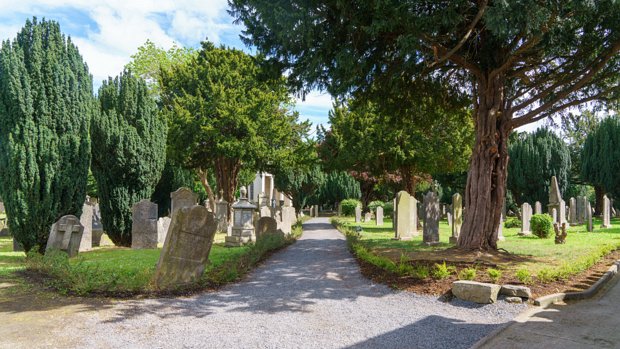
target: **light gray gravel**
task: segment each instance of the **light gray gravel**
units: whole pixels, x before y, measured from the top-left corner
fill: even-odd
[[[244,280],[215,293],[207,293],[188,298],[121,301],[100,309],[87,309],[72,316],[70,324],[64,323],[50,337],[75,338],[75,347],[134,348],[434,348],[467,348],[479,339],[513,318],[527,307],[503,302],[483,306],[456,300],[449,303],[441,302],[434,297],[394,291],[385,286],[374,284],[362,276],[354,259],[347,250],[343,236],[329,224],[327,218],[316,218],[304,224],[304,235],[298,242],[273,256]]]

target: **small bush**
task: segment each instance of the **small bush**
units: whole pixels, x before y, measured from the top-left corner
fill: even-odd
[[[528,285],[532,283],[532,276],[530,272],[526,269],[518,269],[516,273],[516,278],[522,283],[526,285]]]
[[[446,265],[445,261],[441,264],[435,264],[432,272],[432,276],[436,279],[443,279],[447,278],[451,275],[454,270],[454,267],[450,267]]]
[[[414,266],[412,271],[410,275],[414,278],[416,279],[420,279],[420,280],[428,278],[430,274],[430,269],[428,266],[424,265],[417,265],[415,266]]]
[[[345,216],[354,216],[355,214],[355,208],[359,206],[360,207],[361,207],[361,203],[359,200],[355,199],[346,199],[342,201],[341,202],[342,215]]]
[[[388,217],[393,215],[394,210],[394,206],[392,202],[386,202],[384,206],[383,205],[384,211],[384,217]]]
[[[476,277],[477,273],[476,269],[472,268],[465,268],[460,271],[458,276],[459,280],[474,280]]]
[[[501,278],[502,274],[502,273],[500,270],[491,268],[487,270],[487,272],[489,277],[493,283],[498,283]]]
[[[410,275],[412,274],[414,270],[413,266],[409,263],[409,259],[403,254],[401,254],[400,261],[398,265],[396,270],[399,275],[402,276]]]
[[[544,268],[540,270],[539,270],[537,274],[537,277],[540,282],[545,283],[555,281],[556,277],[550,268]]]
[[[508,217],[504,223],[504,228],[520,228],[522,225],[522,221],[515,217]]]
[[[385,207],[385,202],[377,200],[369,203],[368,206],[369,210],[376,213],[376,208],[379,207]]]
[[[530,226],[532,233],[540,238],[547,238],[553,235],[553,219],[550,215],[546,214],[536,214],[531,217],[530,222]]]

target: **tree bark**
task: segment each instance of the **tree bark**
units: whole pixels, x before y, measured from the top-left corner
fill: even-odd
[[[465,205],[464,220],[458,243],[459,248],[467,250],[497,250],[497,239],[502,207],[505,199],[508,157],[508,136],[511,131],[508,122],[512,116],[504,112],[503,76],[496,76],[485,81],[477,81],[477,100],[474,111],[476,138],[470,162],[465,195]]]
[[[201,169],[198,170],[198,171],[202,185],[204,187],[208,197],[210,207],[212,212],[215,212],[216,208],[215,203],[215,196],[211,187],[208,182],[207,175],[207,170]]]
[[[401,179],[402,177],[403,190],[407,191],[410,195],[414,195],[415,193],[417,183],[416,182],[416,177],[413,170],[410,168],[405,168],[405,167],[400,169]]]
[[[595,206],[595,215],[602,215],[603,209],[603,198],[605,194],[604,189],[600,186],[594,186],[595,192],[595,201],[596,199]]]
[[[223,193],[223,197],[228,203],[228,214],[227,212],[228,223],[231,224],[233,215],[232,212],[232,206],[234,199],[234,195],[238,182],[238,175],[241,168],[240,160],[223,157],[216,158],[215,165],[217,185]]]

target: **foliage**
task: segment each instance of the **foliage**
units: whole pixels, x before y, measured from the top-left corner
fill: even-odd
[[[502,272],[500,270],[492,268],[487,269],[487,271],[489,277],[493,283],[499,283],[500,280],[502,276]]]
[[[551,177],[556,175],[561,193],[565,193],[568,187],[571,167],[571,160],[569,148],[555,133],[548,129],[540,128],[536,132],[529,134],[521,134],[509,147],[510,160],[508,164],[508,177],[507,186],[518,204],[526,202],[534,203],[536,201],[540,201],[543,207],[547,207]]]
[[[518,280],[522,283],[526,285],[528,285],[532,283],[532,276],[529,270],[525,269],[520,269],[518,270],[517,270],[515,275]]]
[[[150,199],[164,167],[166,139],[166,125],[154,101],[149,95],[145,82],[127,70],[114,79],[110,78],[101,85],[98,95],[101,111],[93,120],[91,131],[92,144],[98,150],[92,154],[92,170],[97,182],[103,228],[114,243],[121,246],[131,246],[132,206],[142,199]]]
[[[289,110],[291,99],[281,76],[273,77],[262,69],[262,58],[251,56],[239,50],[218,47],[204,41],[196,59],[189,60],[186,64],[174,66],[161,74],[162,101],[169,119],[168,154],[172,160],[185,167],[204,172],[210,169],[214,170],[218,188],[229,203],[233,202],[239,174],[242,167],[258,171],[268,171],[291,161],[309,127],[307,123],[297,124],[297,114]]]
[[[166,159],[159,182],[157,183],[151,196],[151,201],[158,205],[158,216],[161,217],[169,214],[171,203],[170,194],[178,189],[182,187],[193,188],[196,193],[195,182],[195,174],[190,170],[184,168]]]
[[[360,207],[361,209],[361,203],[359,200],[355,199],[345,199],[340,202],[342,216],[354,216],[356,207]]]
[[[508,217],[504,223],[504,228],[517,228],[521,227],[522,223],[523,222],[519,219],[515,217]]]
[[[474,268],[464,268],[459,272],[458,277],[459,280],[475,280],[477,274],[477,270]]]
[[[296,209],[297,213],[301,212],[302,208],[309,204],[318,203],[319,190],[325,181],[325,175],[320,166],[316,164],[307,169],[303,167],[296,169],[292,168],[280,169],[275,176],[274,182],[277,189],[291,197],[293,205]]]
[[[371,211],[376,213],[377,206],[378,207],[382,207],[382,209],[385,205],[385,202],[377,200],[369,203],[368,208]]]
[[[571,159],[570,182],[572,184],[583,183],[581,172],[582,165],[581,158],[583,147],[589,134],[593,132],[599,123],[599,119],[594,111],[584,110],[577,114],[569,113],[561,119],[561,124],[562,138],[567,144],[570,154]],[[575,192],[571,185],[567,191],[565,191],[566,197],[576,197],[586,195],[581,192]]]
[[[430,269],[428,266],[419,264],[414,266],[412,271],[411,274],[412,277],[422,280],[428,278],[430,275]]]
[[[13,235],[28,252],[37,246],[40,251],[44,251],[51,225],[62,216],[70,214],[80,216],[85,197],[91,146],[88,132],[90,120],[95,110],[95,105],[92,92],[92,80],[87,67],[73,42],[62,35],[58,22],[33,19],[28,21],[12,42],[4,41],[0,50],[0,141],[0,195],[3,199],[8,217],[8,224]]]
[[[431,274],[435,279],[439,279],[439,280],[448,278],[454,271],[454,267],[450,266],[447,266],[445,260],[444,262],[440,264],[436,263],[433,268],[431,272]]]
[[[360,185],[358,181],[345,171],[334,171],[329,173],[325,176],[325,180],[319,191],[319,202],[324,205],[330,205],[334,207],[341,201],[347,198],[360,198],[361,194]]]
[[[582,166],[581,171],[582,178],[595,186],[600,186],[604,192],[612,194],[615,197],[620,197],[620,169],[620,117],[614,115],[603,119],[595,129],[586,138],[581,157]]]
[[[548,214],[533,214],[530,220],[530,227],[534,235],[540,238],[548,238],[554,234],[553,229],[553,218]]]

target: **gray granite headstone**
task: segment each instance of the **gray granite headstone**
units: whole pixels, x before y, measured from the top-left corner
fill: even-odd
[[[603,197],[603,204],[602,221],[601,228],[611,228],[610,218],[611,216],[611,206],[609,198],[605,195]]]
[[[540,202],[536,200],[534,210],[534,214],[542,214],[542,206]]]
[[[439,244],[439,222],[441,215],[439,206],[439,202],[436,194],[432,191],[427,193],[424,197],[424,216],[423,239],[424,244],[429,245]]]
[[[158,215],[157,204],[151,202],[147,199],[144,199],[133,205],[132,210],[132,243],[131,247],[134,249],[153,249],[157,248],[158,238],[158,226],[157,228]]]
[[[186,207],[192,207],[198,203],[198,195],[190,190],[190,188],[182,187],[170,194],[171,200],[171,213],[178,209]]]
[[[384,222],[384,211],[383,207],[379,206],[376,209],[376,225],[379,226],[383,226]]]
[[[77,256],[80,248],[80,245],[84,228],[81,224],[79,219],[72,215],[67,215],[60,218],[57,222],[52,225],[46,248],[46,252],[53,249],[56,249],[64,251],[71,257]]]
[[[581,225],[585,223],[586,219],[586,203],[587,199],[583,196],[578,196],[576,202],[576,213],[577,223]]]
[[[577,217],[577,206],[576,199],[572,197],[569,200],[569,224],[572,226],[577,225],[578,222]]]
[[[530,220],[532,215],[532,209],[529,203],[523,203],[522,206],[522,225],[520,235],[527,235],[531,234],[530,224]]]
[[[218,229],[217,227],[218,232],[226,232],[228,225],[228,217],[229,203],[220,196],[220,199],[216,203],[216,217],[218,221]]]

